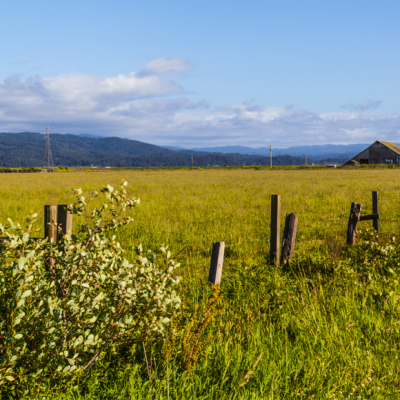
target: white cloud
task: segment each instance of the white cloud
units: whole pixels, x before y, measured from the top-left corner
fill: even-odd
[[[382,103],[382,101],[378,100],[373,100],[365,99],[362,103],[354,104],[343,106],[342,107],[342,108],[355,109],[353,110],[363,111],[370,110],[374,110],[379,107]]]
[[[205,99],[192,102],[186,98],[184,88],[169,78],[182,75],[192,69],[192,64],[184,59],[172,58],[154,60],[145,66],[141,72],[109,77],[80,74],[61,75],[52,77],[36,77],[24,79],[19,76],[12,76],[0,83],[0,131],[42,131],[44,126],[49,124],[52,132],[73,133],[86,133],[108,136],[112,135],[130,138],[152,143],[194,147],[235,144],[256,147],[272,144],[276,147],[333,143],[349,143],[370,142],[377,139],[399,142],[400,115],[376,110],[379,101],[364,101],[360,106],[339,112],[317,113],[294,107],[263,107],[253,103],[230,104],[220,108],[211,108]]]
[[[194,65],[187,60],[182,58],[158,58],[148,63],[138,75],[142,77],[148,76],[169,77],[175,77],[179,76],[186,75],[186,73],[194,68]]]

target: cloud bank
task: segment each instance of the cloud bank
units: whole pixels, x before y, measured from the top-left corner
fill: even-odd
[[[377,100],[373,100],[365,99],[362,103],[343,106],[342,107],[342,108],[349,109],[357,110],[359,111],[374,110],[379,107],[382,103],[381,101]]]
[[[149,62],[141,71],[109,77],[83,74],[62,75],[51,77],[39,77],[23,78],[14,74],[0,83],[0,131],[7,132],[30,131],[43,131],[44,125],[50,125],[51,132],[72,133],[84,133],[108,136],[119,136],[162,145],[176,145],[184,147],[193,147],[227,145],[243,145],[258,147],[272,144],[276,147],[333,143],[367,143],[377,139],[399,142],[400,124],[400,114],[376,110],[381,101],[368,100],[348,107],[343,112],[317,113],[294,107],[262,107],[252,103],[229,104],[224,107],[212,108],[206,99],[189,100],[185,89],[176,82],[177,78],[188,75],[196,67],[188,61],[180,58],[161,58]]]

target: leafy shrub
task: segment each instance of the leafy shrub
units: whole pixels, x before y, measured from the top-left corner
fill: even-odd
[[[99,195],[94,191],[87,202],[80,189],[75,190],[76,202],[68,208],[73,214],[84,217],[84,223],[77,228],[76,236],[65,235],[57,244],[44,239],[34,240],[31,236],[36,219],[36,213],[29,218],[26,230],[10,220],[7,226],[0,225],[0,235],[8,239],[0,242],[0,339],[0,383],[3,387],[3,393],[21,395],[34,385],[39,390],[50,378],[53,385],[59,385],[92,368],[107,347],[152,335],[162,335],[165,326],[181,305],[175,289],[180,279],[171,275],[176,266],[165,248],[161,249],[165,253],[163,265],[156,264],[155,255],[150,252],[145,256],[140,245],[136,250],[138,255],[136,262],[131,264],[124,256],[124,250],[112,235],[120,226],[133,222],[127,214],[140,200],[135,198],[127,199],[124,181],[119,192],[108,186],[102,189],[105,200],[101,207],[89,211],[88,204]]]

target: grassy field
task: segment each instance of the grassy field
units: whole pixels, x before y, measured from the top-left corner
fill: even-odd
[[[120,231],[119,239],[128,256],[133,257],[132,246],[142,243],[145,249],[157,250],[162,243],[168,246],[181,264],[182,291],[189,314],[196,304],[203,308],[212,290],[206,285],[212,242],[225,241],[227,245],[221,290],[224,296],[221,313],[207,328],[213,336],[205,345],[193,371],[185,371],[181,363],[182,337],[175,347],[173,361],[166,365],[162,363],[162,342],[149,343],[152,377],[149,381],[141,347],[136,345],[122,355],[114,348],[88,376],[82,377],[80,384],[57,393],[49,394],[46,398],[175,399],[219,399],[226,398],[255,399],[400,398],[398,361],[400,321],[398,277],[400,258],[397,241],[400,218],[400,173],[397,169],[321,170],[205,170],[160,170],[58,173],[46,174],[2,174],[0,182],[1,201],[0,224],[8,218],[22,222],[26,214],[37,211],[42,221],[44,204],[70,204],[73,200],[72,187],[89,192],[107,184],[115,186],[124,178],[129,182],[129,192],[141,198],[141,204],[132,212],[135,222]],[[295,256],[289,268],[274,268],[269,261],[270,194],[282,195],[282,225],[285,213],[296,212],[299,216],[299,229]],[[372,190],[380,190],[381,232],[378,240],[367,232],[352,249],[344,246],[351,201],[363,203],[363,214],[372,213],[371,194]],[[360,228],[371,228],[371,221],[360,222]],[[38,236],[43,236],[43,227],[39,226]]]

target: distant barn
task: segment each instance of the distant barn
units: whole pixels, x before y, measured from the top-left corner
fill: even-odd
[[[380,141],[376,141],[376,142],[344,164],[346,165],[367,164],[400,164],[400,147],[393,143],[389,142]]]

